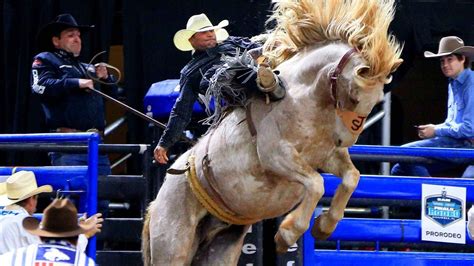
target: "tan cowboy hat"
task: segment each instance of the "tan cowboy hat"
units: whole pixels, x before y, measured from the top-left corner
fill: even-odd
[[[215,30],[216,36],[216,41],[219,42],[226,40],[229,36],[228,32],[223,28],[229,24],[228,20],[222,20],[218,25],[214,26],[212,24],[206,15],[202,13],[203,14],[194,15],[190,17],[187,23],[186,28],[178,31],[174,36],[173,41],[178,50],[185,51],[189,51],[194,50],[189,40],[196,32],[202,32],[211,30]]]
[[[51,192],[53,188],[49,185],[45,185],[38,187],[34,173],[30,171],[20,171],[15,173],[8,178],[5,183],[6,189],[6,194],[0,197],[0,206],[7,206],[18,202],[28,198],[35,195],[46,192]]]
[[[79,223],[77,216],[77,209],[71,201],[67,199],[55,199],[44,211],[42,222],[33,217],[26,217],[22,223],[25,230],[32,234],[44,237],[72,237],[89,231],[94,228],[95,224],[94,220],[90,220]]]
[[[470,58],[474,58],[474,47],[472,46],[465,46],[463,41],[461,38],[454,36],[450,36],[446,37],[443,37],[440,41],[438,51],[438,53],[436,54],[429,51],[424,51],[424,56],[427,58],[440,57],[448,55],[455,53],[456,54],[461,54],[466,56]]]

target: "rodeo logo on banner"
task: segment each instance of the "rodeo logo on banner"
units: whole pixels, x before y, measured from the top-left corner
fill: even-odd
[[[465,232],[466,230],[465,215],[466,188],[462,187],[443,186],[422,184],[422,196],[423,200],[422,205],[422,240],[440,242],[465,244]]]

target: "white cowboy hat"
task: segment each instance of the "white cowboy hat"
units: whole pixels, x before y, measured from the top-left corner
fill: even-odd
[[[30,171],[20,171],[10,176],[6,181],[6,191],[5,195],[0,196],[0,206],[7,206],[18,202],[28,198],[35,195],[46,192],[52,192],[52,187],[49,185],[45,185],[38,187],[34,173]]]
[[[424,56],[427,58],[440,57],[452,54],[461,54],[466,56],[470,58],[474,58],[474,47],[470,46],[465,46],[463,41],[461,38],[454,36],[449,36],[447,37],[443,37],[440,41],[438,51],[436,54],[429,51],[424,51]]]
[[[218,25],[214,26],[212,24],[206,15],[202,13],[203,14],[194,15],[190,17],[187,23],[186,28],[178,31],[174,36],[173,41],[178,50],[185,51],[189,51],[194,50],[189,40],[196,32],[202,32],[211,30],[215,30],[216,36],[216,41],[219,42],[223,41],[229,37],[228,32],[222,27],[226,27],[229,23],[228,20],[222,20]]]

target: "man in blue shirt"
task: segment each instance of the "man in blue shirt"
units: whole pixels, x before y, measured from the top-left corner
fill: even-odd
[[[451,36],[442,38],[439,45],[439,49],[437,54],[427,51],[423,55],[428,58],[440,57],[440,66],[443,73],[449,79],[448,92],[448,107],[447,118],[443,123],[435,125],[433,124],[422,125],[418,126],[418,135],[422,140],[413,142],[403,145],[403,147],[430,147],[453,148],[474,148],[474,73],[470,68],[470,60],[474,55],[474,47],[470,46],[465,46],[463,40],[455,36]],[[399,163],[392,168],[391,175],[397,175],[424,176],[430,176],[444,170],[455,167],[456,164],[469,163],[468,159],[445,159],[439,163],[426,165],[422,164]],[[471,166],[464,171],[463,177],[474,177],[474,168]]]

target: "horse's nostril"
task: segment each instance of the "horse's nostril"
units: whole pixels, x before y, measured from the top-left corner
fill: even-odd
[[[342,140],[340,139],[338,139],[337,144],[337,146],[341,146],[342,142]]]

